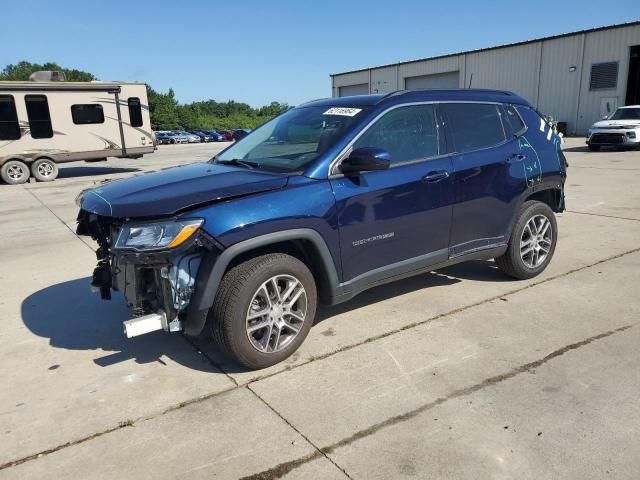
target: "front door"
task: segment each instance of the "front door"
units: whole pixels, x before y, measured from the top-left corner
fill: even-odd
[[[357,176],[332,178],[331,183],[337,203],[343,274],[343,282],[373,279],[399,268],[410,270],[414,264],[428,260],[434,263],[446,259],[452,210],[451,203],[451,162],[449,158],[440,158],[441,144],[435,106],[431,104],[397,107],[387,112],[370,126],[354,143],[353,148],[370,147],[382,148],[390,154],[391,166],[388,170],[364,172]]]

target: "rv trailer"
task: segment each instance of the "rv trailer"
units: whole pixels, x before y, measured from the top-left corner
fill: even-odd
[[[137,158],[154,151],[155,142],[152,132],[145,84],[113,82],[66,82],[61,72],[37,72],[27,82],[0,81],[0,176],[5,183],[18,184],[27,182],[30,176],[39,181],[52,181],[58,176],[58,163],[78,161],[97,161],[112,157]]]

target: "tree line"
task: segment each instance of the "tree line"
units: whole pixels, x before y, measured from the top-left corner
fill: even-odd
[[[147,84],[147,88],[152,128],[154,130],[187,130],[199,128],[206,129],[255,128],[277,115],[291,108],[287,103],[274,102],[259,108],[254,108],[245,103],[233,101],[221,102],[210,100],[181,104],[176,100],[174,91],[171,87],[166,93],[156,91]],[[92,73],[74,69],[64,68],[53,62],[40,64],[22,61],[15,64],[8,64],[0,73],[0,80],[26,81],[33,72],[43,70],[64,71],[67,81],[84,82],[98,80]]]

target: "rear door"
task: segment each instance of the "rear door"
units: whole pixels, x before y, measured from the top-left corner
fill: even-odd
[[[435,262],[446,259],[451,217],[450,159],[442,157],[440,129],[436,120],[436,107],[432,103],[397,107],[383,114],[355,142],[352,148],[371,147],[382,148],[390,154],[392,166],[388,170],[365,172],[355,177],[333,177],[331,181],[337,204],[343,269],[343,280],[347,282],[361,275],[383,276],[395,268],[410,269],[419,261]]]
[[[450,256],[456,256],[505,244],[508,240],[509,225],[521,193],[528,187],[522,178],[522,167],[528,153],[521,150],[517,138],[501,118],[506,114],[501,104],[487,103],[445,103],[440,105],[445,118],[445,129],[455,172],[452,177],[455,194],[450,243]]]

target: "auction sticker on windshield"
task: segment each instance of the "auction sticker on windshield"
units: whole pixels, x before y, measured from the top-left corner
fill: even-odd
[[[353,117],[362,110],[358,108],[338,107],[333,107],[324,112],[323,115],[336,115]]]

